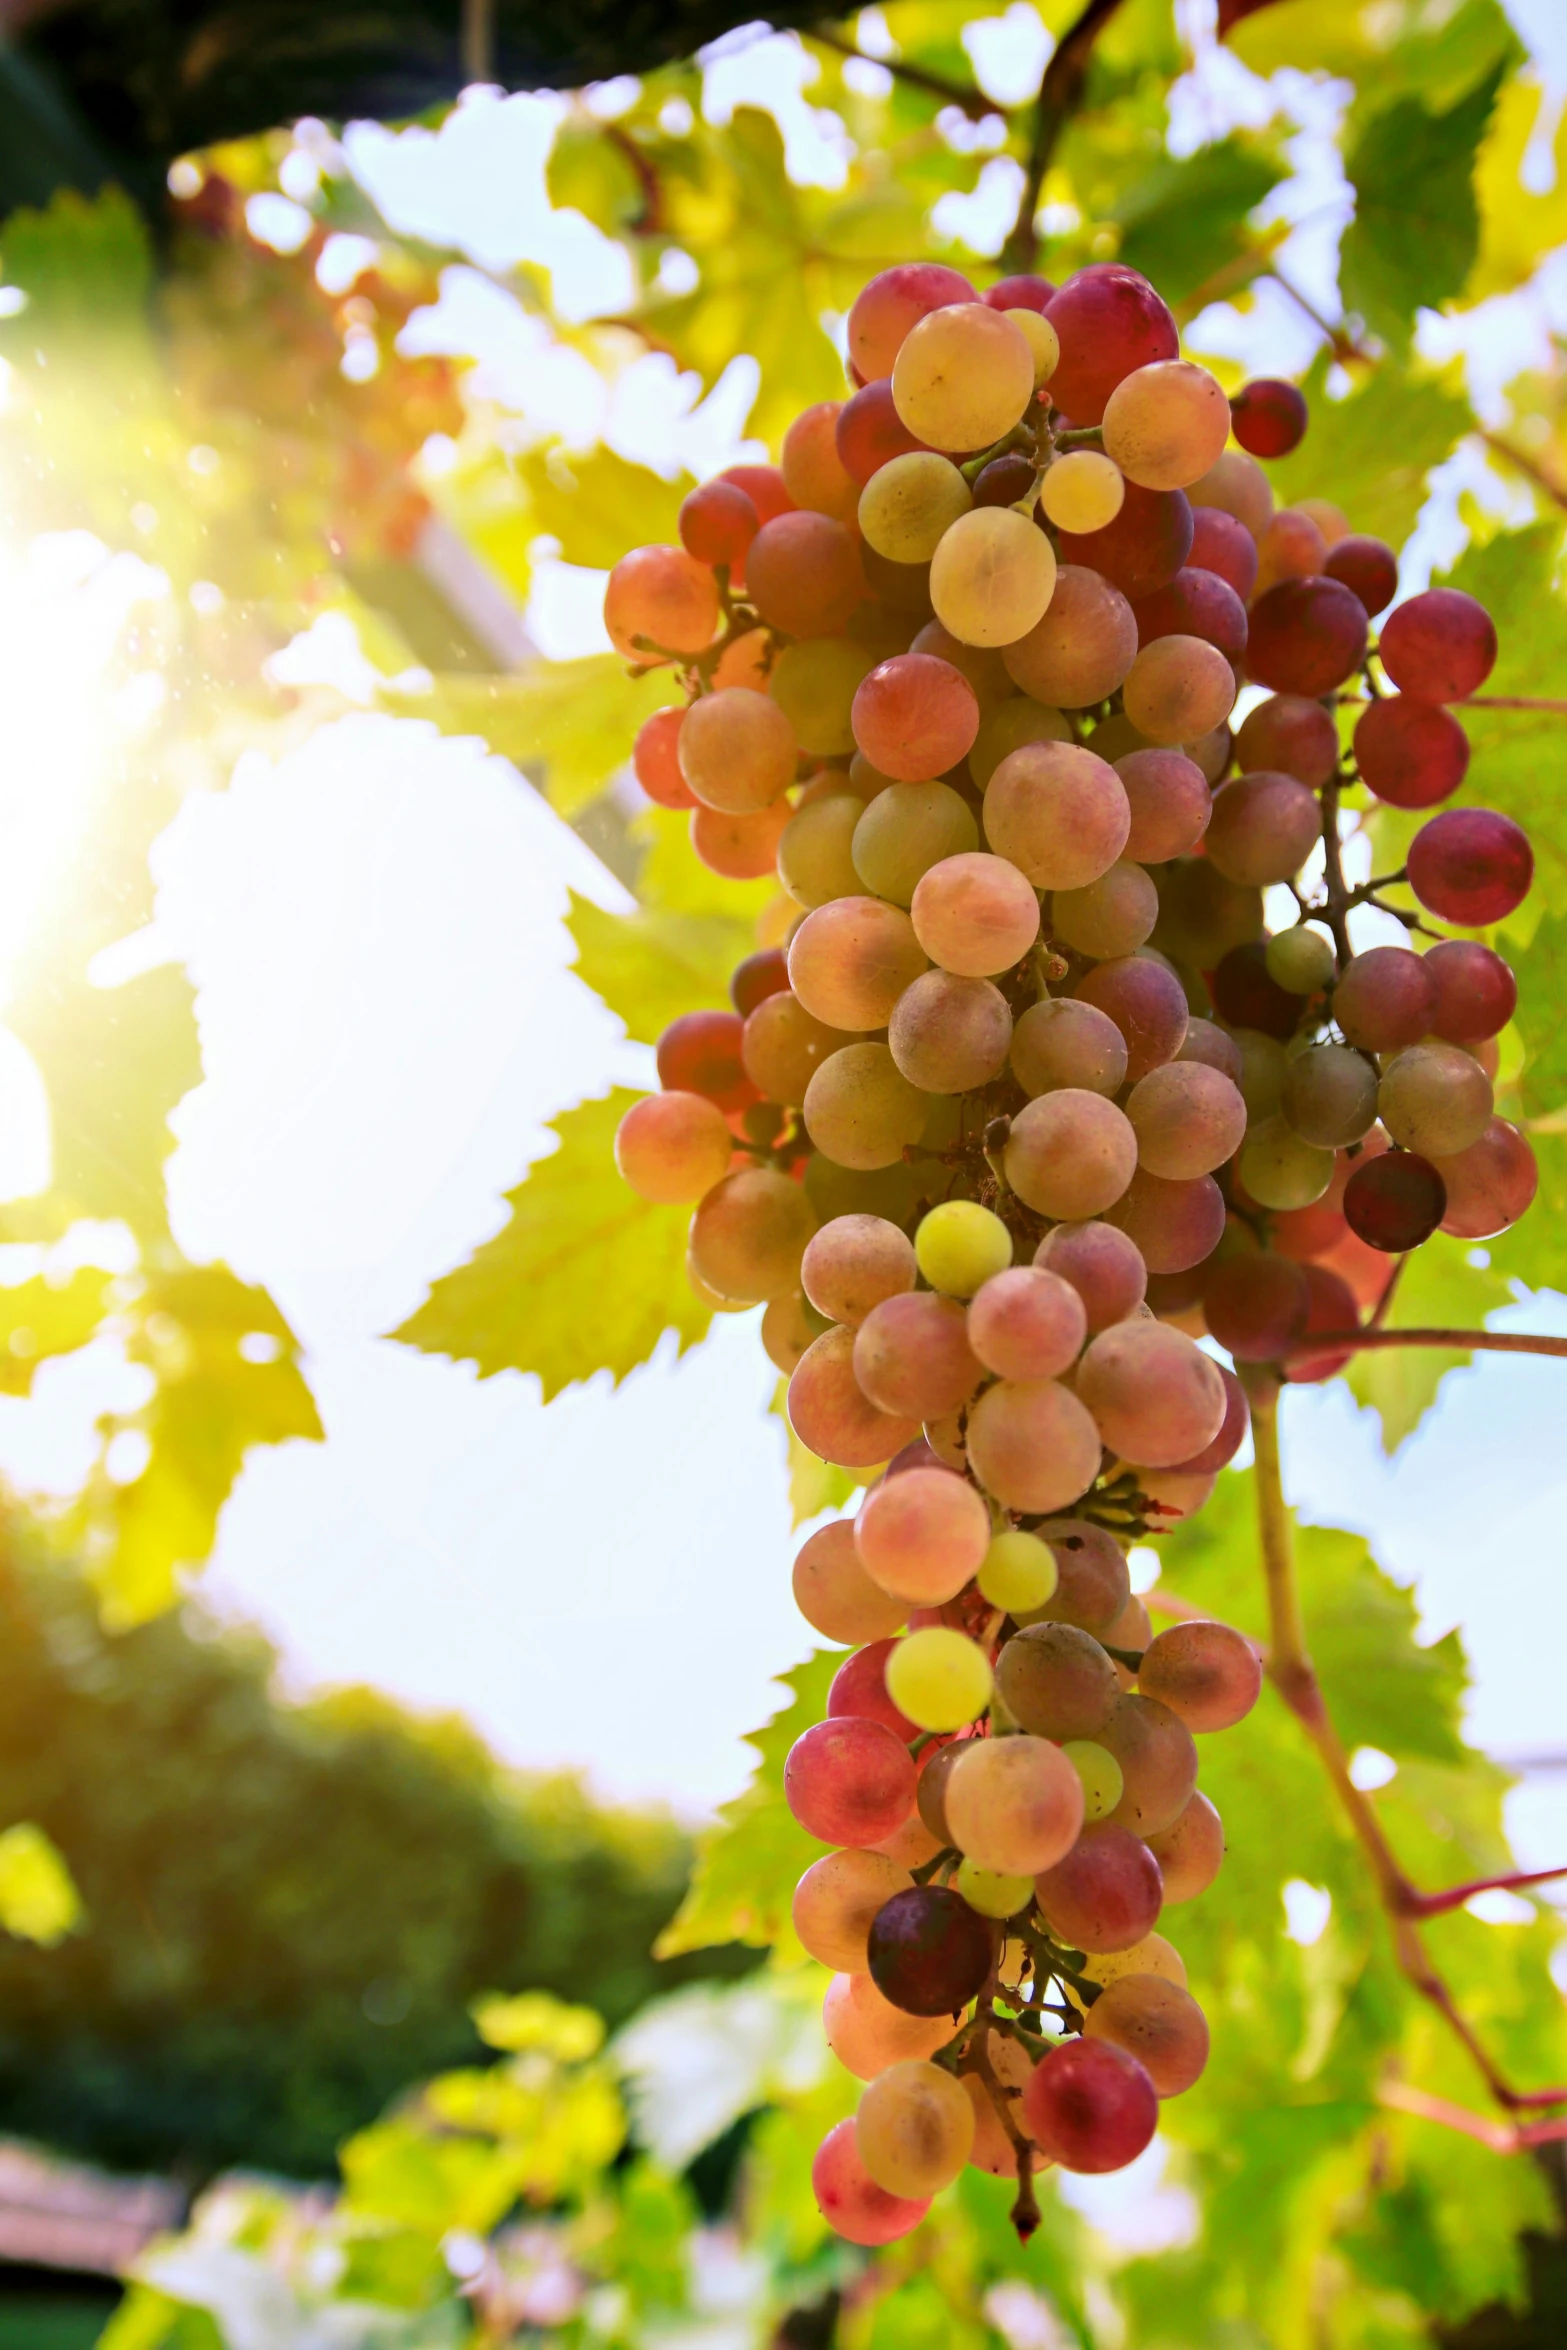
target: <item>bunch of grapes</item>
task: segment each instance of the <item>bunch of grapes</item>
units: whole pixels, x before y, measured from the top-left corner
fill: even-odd
[[[765,1301],[762,1334],[806,1447],[871,1479],[859,1513],[812,1536],[794,1569],[805,1619],[852,1652],[786,1767],[790,1808],[831,1850],[798,1886],[798,1936],[836,1974],[825,2005],[830,2044],[869,2088],[817,2156],[817,2198],[838,2232],[866,2244],[904,2234],[966,2162],[1019,2177],[1018,2225],[1033,2221],[1033,2169],[1112,2170],[1133,2159],[1206,2062],[1207,2027],[1158,1918],[1211,1883],[1223,1855],[1219,1816],[1196,1788],[1198,1736],[1238,1723],[1259,1693],[1259,1656],[1228,1626],[1181,1620],[1157,1635],[1128,1582],[1127,1548],[1201,1506],[1247,1431],[1247,1389],[1196,1340],[1215,1339],[1252,1382],[1331,1376],[1402,1255],[1440,1230],[1480,1240],[1516,1220],[1536,1188],[1528,1142],[1493,1110],[1496,1041],[1516,998],[1508,965],[1477,936],[1519,906],[1532,878],[1528,840],[1506,816],[1468,807],[1431,815],[1398,875],[1346,887],[1340,809],[1357,785],[1397,809],[1435,809],[1463,780],[1469,746],[1453,709],[1485,682],[1497,647],[1483,608],[1447,589],[1413,596],[1369,639],[1398,584],[1394,554],[1322,500],[1277,511],[1260,458],[1287,454],[1308,421],[1292,384],[1254,381],[1234,399],[1180,352],[1173,317],[1147,280],[1116,264],[975,290],[951,269],[916,263],[877,276],[850,314],[852,397],[806,410],[772,466],[734,466],[685,500],[680,547],[638,548],[610,576],[605,619],[629,661],[679,665],[690,697],[642,729],[635,770],[654,802],[688,810],[696,853],[723,875],[777,875],[783,892],[731,986],[735,1010],[679,1018],[659,1042],[660,1091],[629,1111],[616,1142],[621,1171],[648,1198],[691,1203],[690,1278],[719,1309]],[[1362,902],[1399,916],[1410,943],[1351,952],[1347,916]],[[1299,917],[1269,937],[1263,892],[1284,883]],[[1235,732],[1229,722],[1242,683],[1267,689]],[[1346,751],[1338,706],[1365,701]],[[1383,903],[1406,880],[1420,912]]]

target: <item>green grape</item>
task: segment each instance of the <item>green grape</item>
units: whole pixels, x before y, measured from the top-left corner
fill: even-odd
[[[971,1860],[963,1859],[953,1880],[956,1889],[969,1906],[984,1916],[1000,1921],[1014,1917],[1032,1902],[1035,1881],[1031,1875],[1004,1875],[977,1867]]]
[[[1258,1030],[1238,1028],[1231,1033],[1241,1058],[1241,1071],[1237,1081],[1246,1109],[1249,1124],[1256,1125],[1271,1117],[1279,1110],[1290,1059],[1278,1040]]]
[[[1141,865],[1123,859],[1094,881],[1079,889],[1056,891],[1051,904],[1051,934],[1053,941],[1097,961],[1130,955],[1148,939],[1158,918],[1159,900],[1155,884]]]
[[[1362,1140],[1376,1122],[1378,1111],[1378,1079],[1376,1069],[1365,1055],[1350,1047],[1329,1042],[1310,1047],[1289,1059],[1280,1099],[1281,1112],[1295,1133],[1308,1143],[1334,1150]]]
[[[1001,761],[1025,743],[1044,741],[1070,742],[1071,729],[1059,710],[1049,707],[1026,694],[1013,694],[983,718],[968,757],[969,771],[976,786],[983,790]]]
[[[818,798],[799,808],[786,825],[779,842],[777,856],[778,877],[783,886],[799,904],[810,910],[837,898],[859,894],[864,887],[853,860],[852,841],[865,806],[858,796],[846,791]]]
[[[923,874],[949,857],[976,852],[979,838],[976,818],[960,794],[939,780],[895,783],[866,804],[858,814],[853,833],[852,855],[860,886],[878,897],[908,909]]]
[[[1303,996],[1315,994],[1331,984],[1336,974],[1336,959],[1332,941],[1325,933],[1306,924],[1299,924],[1267,939],[1264,960],[1269,975],[1287,992]]]
[[[993,1684],[992,1667],[984,1650],[966,1635],[943,1626],[927,1626],[908,1634],[893,1647],[885,1668],[886,1689],[895,1706],[922,1731],[952,1732],[975,1720],[988,1705]]]
[[[1123,1772],[1115,1756],[1105,1747],[1092,1740],[1075,1739],[1062,1742],[1062,1750],[1077,1772],[1083,1788],[1085,1824],[1108,1818],[1121,1801],[1124,1789]]]
[[[1012,307],[1005,310],[1002,314],[1019,329],[1028,343],[1033,357],[1035,389],[1046,383],[1054,373],[1060,359],[1060,341],[1055,329],[1041,313],[1032,309]]]
[[[1011,1264],[1014,1244],[1005,1223],[991,1211],[972,1201],[951,1200],[934,1207],[922,1219],[915,1234],[915,1250],[920,1272],[936,1292],[960,1298],[972,1297],[985,1281]]]
[[[960,517],[946,532],[931,563],[930,592],[935,614],[949,632],[966,644],[982,647],[1007,647],[1033,628],[1049,608],[1058,570],[1050,542],[1029,519],[1006,507],[982,507]]]
[[[1265,1208],[1281,1211],[1310,1205],[1326,1193],[1336,1168],[1334,1150],[1316,1146],[1297,1135],[1282,1114],[1273,1114],[1250,1128],[1237,1160],[1239,1178],[1252,1198]]]
[[[833,636],[814,638],[786,646],[777,655],[768,679],[768,692],[787,717],[799,748],[814,757],[841,757],[851,754],[855,747],[850,717],[855,691],[877,661],[874,649],[851,638]]]
[[[843,1167],[874,1171],[898,1163],[905,1147],[919,1140],[927,1110],[926,1098],[900,1071],[887,1045],[879,1042],[848,1044],[822,1062],[807,1087],[803,1108],[806,1129],[817,1149]]]
[[[972,507],[972,493],[958,468],[946,457],[928,449],[895,456],[871,477],[859,499],[859,526],[868,545],[891,562],[929,564],[949,526]]]
[[[1036,1535],[1020,1529],[1005,1529],[994,1536],[975,1579],[980,1593],[990,1604],[1013,1615],[1044,1607],[1054,1595],[1059,1579],[1059,1569],[1053,1551]]]

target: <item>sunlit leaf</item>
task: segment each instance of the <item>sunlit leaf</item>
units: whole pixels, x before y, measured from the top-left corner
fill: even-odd
[[[634,677],[618,657],[609,653],[558,663],[539,660],[516,676],[473,677],[448,672],[437,679],[434,693],[383,692],[382,702],[408,716],[433,720],[446,733],[482,736],[492,750],[537,775],[551,804],[569,820],[598,797],[629,760],[637,729],[654,710],[680,697],[678,686],[662,668]]]
[[[46,1833],[34,1823],[19,1823],[0,1833],[0,1925],[8,1934],[50,1948],[86,1924],[85,1910],[66,1861]]]
[[[630,1037],[652,1044],[674,1019],[695,1009],[729,1008],[728,979],[735,966],[753,947],[750,926],[725,914],[684,914],[652,909],[625,916],[610,913],[573,893],[568,925],[578,948],[576,967],[579,977],[624,1021]]]
[[[1509,1301],[1509,1286],[1497,1273],[1472,1262],[1473,1245],[1439,1232],[1407,1258],[1388,1320],[1395,1327],[1483,1328],[1487,1315]],[[1434,1401],[1445,1375],[1473,1359],[1463,1352],[1421,1347],[1364,1350],[1353,1357],[1345,1375],[1353,1394],[1379,1414],[1384,1449],[1390,1454],[1412,1433]]]
[[[1325,384],[1331,362],[1321,355],[1302,384],[1310,406],[1310,424],[1298,451],[1268,468],[1280,505],[1311,496],[1327,498],[1353,517],[1355,528],[1402,547],[1424,503],[1428,471],[1447,458],[1473,420],[1455,379],[1402,375],[1390,365],[1378,369],[1358,388],[1342,399],[1329,397]]]

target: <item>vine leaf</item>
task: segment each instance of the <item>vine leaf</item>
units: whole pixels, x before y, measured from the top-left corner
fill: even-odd
[[[1457,389],[1458,375],[1408,377],[1388,367],[1376,370],[1362,388],[1339,400],[1330,397],[1325,386],[1332,359],[1323,351],[1301,385],[1310,406],[1311,424],[1297,451],[1268,468],[1280,506],[1314,496],[1327,498],[1354,517],[1354,528],[1401,547],[1426,499],[1429,469],[1446,459],[1473,421],[1467,401]]]
[[[736,963],[751,950],[751,926],[726,915],[649,910],[626,915],[612,914],[573,892],[568,927],[578,947],[576,974],[622,1019],[632,1039],[653,1044],[672,1020],[692,1010],[729,1007],[728,978]]]
[[[680,1353],[704,1336],[712,1316],[691,1291],[684,1269],[689,1210],[645,1202],[622,1181],[613,1156],[614,1131],[639,1094],[618,1088],[563,1113],[552,1125],[560,1148],[536,1163],[507,1198],[508,1221],[463,1264],[437,1281],[423,1304],[392,1336],[425,1352],[475,1362],[482,1378],[510,1369],[538,1376],[546,1403],[566,1387],[607,1368],[616,1383],[651,1356],[666,1330],[675,1330]]]
[[[1483,1326],[1486,1315],[1511,1301],[1510,1285],[1486,1264],[1473,1262],[1473,1244],[1439,1232],[1407,1259],[1392,1320],[1413,1327],[1475,1329]],[[1383,1449],[1391,1455],[1419,1425],[1448,1372],[1472,1362],[1472,1356],[1462,1351],[1406,1346],[1361,1352],[1352,1357],[1344,1375],[1357,1400],[1375,1409],[1380,1419]]]
[[[1340,276],[1344,304],[1396,351],[1406,350],[1418,308],[1436,306],[1461,294],[1480,250],[1480,218],[1474,183],[1476,158],[1506,69],[1499,62],[1466,94],[1444,112],[1435,112],[1416,96],[1403,96],[1371,115],[1347,157],[1345,169],[1356,194],[1356,212],[1341,245]]]

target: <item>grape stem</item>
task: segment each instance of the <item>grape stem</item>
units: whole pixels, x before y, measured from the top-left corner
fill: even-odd
[[[1396,2079],[1381,2083],[1376,2098],[1382,2107],[1432,2121],[1470,2137],[1497,2154],[1509,2155],[1567,2138],[1567,2118],[1523,2124],[1498,2122],[1476,2114],[1450,2100],[1422,2090]]]
[[[873,58],[830,25],[813,26],[807,37],[845,59],[873,64],[885,70],[892,78],[958,108],[971,120],[977,122],[993,116],[1005,117],[1007,110],[985,95],[976,85],[955,81],[898,58]]]
[[[988,1993],[978,2001],[970,2042],[963,2061],[965,2068],[974,2070],[982,2082],[1011,2145],[1017,2168],[1018,2191],[1009,2216],[1020,2242],[1027,2244],[1042,2220],[1033,2179],[1034,2146],[1019,2130],[1012,2114],[1010,2101],[990,2058],[986,2043],[989,2030],[1004,2020],[996,2016]]]
[[[1294,1558],[1291,1518],[1284,1496],[1278,1430],[1279,1380],[1263,1366],[1245,1365],[1242,1374],[1251,1408],[1259,1527],[1270,1621],[1268,1675],[1315,1745],[1354,1832],[1368,1860],[1390,1925],[1396,1963],[1416,1991],[1433,2005],[1468,2052],[1496,2102],[1511,2114],[1533,2106],[1567,2104],[1567,2087],[1522,2091],[1513,2088],[1491,2058],[1425,1951],[1417,1922],[1454,1905],[1451,1894],[1422,1895],[1404,1873],[1368,1799],[1351,1778],[1348,1758],[1330,1714],[1306,1644]],[[1469,1899],[1481,1887],[1473,1883],[1454,1890],[1459,1901]],[[1402,1334],[1359,1333],[1375,1342]],[[1567,1353],[1566,1340],[1553,1342],[1551,1350]]]
[[[1119,0],[1090,0],[1060,41],[1049,60],[1037,99],[1024,183],[1015,219],[1001,253],[1003,272],[1030,272],[1038,258],[1038,240],[1035,223],[1044,184],[1061,133],[1081,99],[1094,41],[1119,5]]]
[[[1354,1330],[1321,1332],[1286,1349],[1286,1356],[1333,1350],[1360,1351],[1402,1346],[1422,1346],[1454,1351],[1485,1351],[1567,1357],[1567,1337],[1533,1333],[1433,1327],[1401,1327],[1390,1329],[1374,1325]]]

